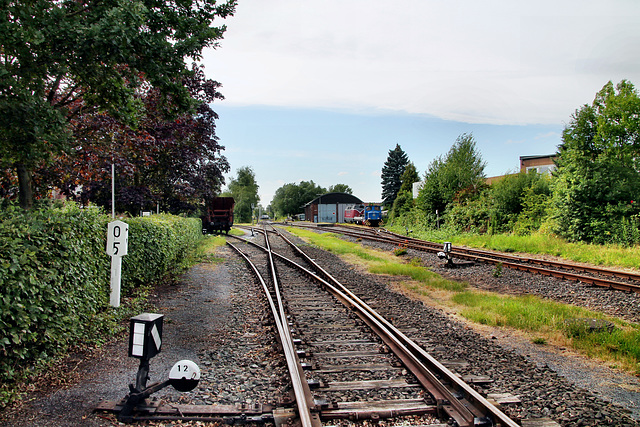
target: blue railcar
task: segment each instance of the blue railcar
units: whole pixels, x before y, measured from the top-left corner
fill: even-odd
[[[382,218],[382,210],[381,205],[377,204],[370,203],[364,205],[364,225],[372,226],[374,227],[380,225]]]

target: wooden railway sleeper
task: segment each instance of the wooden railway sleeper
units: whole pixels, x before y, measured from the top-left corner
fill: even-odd
[[[337,281],[323,269],[315,263],[298,248],[281,235],[284,239],[312,265],[316,272],[311,271],[282,256],[271,251],[267,244],[266,252],[271,256],[276,256],[286,263],[295,267],[320,283],[347,307],[358,307],[359,317],[373,329],[402,361],[407,368],[414,373],[420,382],[432,395],[437,403],[438,414],[451,418],[457,426],[468,427],[486,425],[487,419],[491,423],[491,417],[495,417],[499,424],[503,426],[517,426],[517,424],[488,402],[481,396],[421,349],[383,318]],[[425,362],[436,368],[436,372],[446,373],[447,381],[443,384],[439,378],[426,367]],[[459,399],[453,393],[459,394],[465,398]],[[468,400],[474,401],[472,405]],[[254,245],[263,250],[259,245]],[[411,351],[407,346],[411,346]]]
[[[509,418],[428,354],[341,284],[303,252],[282,235],[280,236],[307,260],[313,267],[316,272],[312,272],[301,266],[297,266],[299,270],[304,271],[318,282],[325,282],[321,284],[348,307],[358,307],[361,319],[374,330],[413,373],[418,379],[433,395],[442,411],[455,419],[456,423],[461,426],[484,425],[487,419],[491,420],[488,415],[495,417],[498,423],[505,426],[518,426]],[[448,385],[443,384],[430,370],[431,368],[446,374]],[[477,413],[474,405],[470,404],[467,398],[478,404],[489,414],[481,414]],[[461,394],[466,398],[459,400],[452,393]],[[273,253],[283,260],[288,259]],[[291,260],[284,261],[293,264]],[[425,364],[429,365],[428,369]]]

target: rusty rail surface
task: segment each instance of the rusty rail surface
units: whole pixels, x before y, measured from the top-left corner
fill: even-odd
[[[313,271],[273,251],[275,257],[304,273],[319,283],[345,305],[353,310],[385,343],[403,363],[407,369],[413,373],[424,388],[434,396],[441,414],[449,416],[461,427],[470,427],[490,420],[493,425],[515,427],[519,425],[489,402],[477,392],[405,335],[327,272],[287,238],[276,230],[274,231],[283,239],[312,267]],[[240,239],[266,252],[267,248],[245,239]],[[264,234],[269,235],[265,229]]]
[[[302,366],[297,355],[286,319],[282,298],[277,280],[277,276],[271,253],[270,248],[266,248],[269,255],[271,274],[273,274],[274,290],[278,303],[277,308],[268,287],[264,279],[253,262],[239,248],[228,242],[226,243],[243,257],[252,270],[262,286],[269,303],[283,349],[296,399],[296,403],[298,410],[298,415],[301,425],[305,427],[321,427],[320,419],[317,414],[312,412],[313,400]]]

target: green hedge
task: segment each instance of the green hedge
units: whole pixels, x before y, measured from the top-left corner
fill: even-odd
[[[76,206],[63,209],[48,209],[26,213],[16,208],[9,208],[0,212],[0,377],[4,381],[14,378],[21,368],[64,350],[69,344],[85,335],[90,318],[105,307],[106,284],[109,279],[109,257],[97,256],[106,243],[105,229],[107,221],[97,210],[92,209],[80,211]]]
[[[124,220],[129,224],[128,255],[123,257],[122,276],[123,294],[141,285],[149,285],[171,274],[185,259],[190,249],[193,249],[202,236],[202,229],[201,220],[197,218],[186,218],[170,215],[155,215],[148,217],[138,217]]]
[[[118,313],[109,307],[110,257],[105,253],[107,224],[112,219],[95,208],[81,209],[72,204],[61,208],[49,208],[25,212],[18,208],[11,207],[0,210],[0,383],[12,382],[24,370],[63,352],[75,343],[100,341],[106,325]],[[125,219],[129,226],[129,254],[123,258],[123,300],[132,294],[135,288],[153,283],[180,269],[179,265],[201,237],[201,225],[199,219],[177,217],[168,215],[157,215],[143,218]]]

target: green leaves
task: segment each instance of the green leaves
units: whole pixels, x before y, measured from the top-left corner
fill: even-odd
[[[554,186],[554,215],[557,221],[559,234],[571,240],[579,240],[600,243],[612,242],[621,243],[638,243],[621,240],[621,231],[632,217],[636,217],[640,212],[630,201],[640,198],[640,174],[639,170],[640,148],[640,97],[632,84],[624,79],[615,87],[610,81],[599,91],[591,105],[585,105],[575,113],[572,120],[564,131]]]
[[[123,268],[122,279],[124,292],[129,293],[134,289],[141,286],[147,286],[179,271],[179,266],[189,252],[194,249],[196,244],[202,237],[202,225],[199,218],[185,218],[169,215],[154,215],[150,217],[142,217],[127,219],[126,221],[129,225],[129,254],[123,260]]]
[[[286,216],[298,214],[303,212],[303,206],[320,195],[328,192],[325,188],[319,186],[311,180],[309,181],[302,181],[298,184],[292,183],[285,184],[277,189],[271,203],[272,209],[280,216]]]
[[[477,193],[481,188],[484,182],[484,168],[486,164],[477,150],[475,140],[471,134],[462,134],[457,139],[445,157],[436,158],[429,166],[425,174],[425,182],[416,203],[429,215],[435,216],[436,209],[441,215],[444,211],[462,191],[469,193]]]
[[[214,19],[232,14],[236,5],[235,0],[218,5],[215,0],[170,2],[160,2],[153,0],[118,0],[83,2],[51,0],[16,1],[5,0],[0,3],[0,150],[4,162],[25,166],[31,171],[35,165],[67,150],[66,142],[69,136],[69,123],[78,113],[92,108],[108,112],[122,123],[134,127],[141,116],[139,96],[153,87],[159,91],[174,115],[192,113],[197,104],[183,83],[183,79],[191,73],[184,60],[200,58],[204,48],[215,44],[223,36],[224,26],[213,27]],[[21,193],[27,193],[22,185]]]
[[[109,307],[110,260],[105,251],[108,217],[95,208],[81,209],[71,204],[63,208],[50,208],[28,212],[12,207],[0,209],[0,389],[17,378],[22,369],[44,362],[82,341],[100,340],[104,331],[112,329],[120,312]],[[164,215],[156,216],[130,219],[129,255],[123,259],[123,298],[130,299],[141,288],[179,271],[179,264],[202,237],[200,219]],[[0,405],[4,396],[0,392]]]
[[[251,221],[252,213],[252,204],[255,208],[259,202],[258,189],[259,187],[255,178],[255,174],[251,167],[246,166],[238,169],[236,178],[232,178],[228,185],[229,191],[235,200],[234,214],[237,222],[247,222]]]

